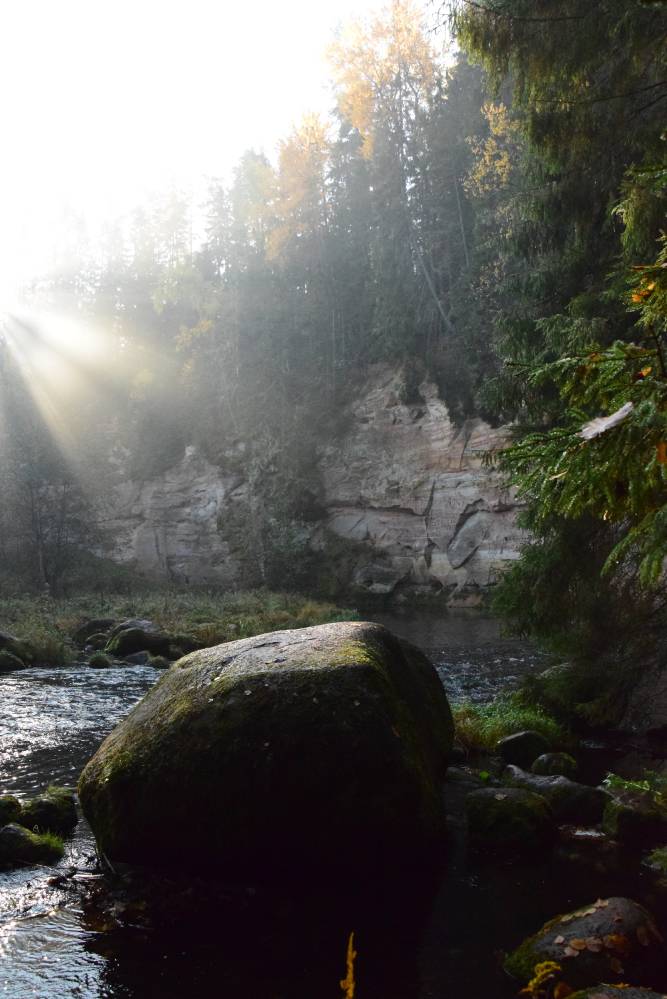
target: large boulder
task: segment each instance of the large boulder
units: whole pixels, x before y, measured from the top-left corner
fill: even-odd
[[[168,636],[160,634],[137,627],[131,627],[116,632],[109,640],[104,650],[107,654],[121,657],[140,652],[147,652],[157,655],[165,655],[169,652],[170,640]]]
[[[503,772],[502,777],[503,783],[509,786],[520,787],[541,795],[549,802],[558,821],[564,823],[587,824],[595,824],[601,821],[606,806],[610,799],[610,795],[602,789],[578,783],[561,776],[541,776],[523,771],[518,766],[507,766]]]
[[[411,864],[427,846],[438,843],[444,820],[441,783],[453,737],[452,719],[444,690],[431,663],[420,652],[379,625],[355,621],[261,635],[192,653],[175,664],[105,741],[84,770],[79,785],[80,801],[102,851],[112,860],[175,870],[216,870],[255,881],[273,875],[293,879],[314,866],[321,872],[366,868],[375,860]]]
[[[534,977],[536,967],[545,962],[554,962],[560,966],[564,982],[573,989],[581,989],[605,981],[646,980],[652,973],[663,968],[665,960],[664,943],[652,917],[642,906],[627,898],[614,897],[607,899],[600,899],[588,906],[555,918],[546,924],[532,937],[523,942],[505,961],[505,970],[525,985]]]

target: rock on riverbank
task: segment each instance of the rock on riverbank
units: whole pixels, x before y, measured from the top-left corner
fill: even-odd
[[[171,870],[216,870],[238,878],[302,877],[305,871],[364,870],[380,861],[417,862],[425,847],[438,843],[444,819],[441,783],[453,737],[451,713],[439,678],[423,654],[379,625],[355,622],[276,632],[199,651],[181,659],[105,741],[80,777],[80,801],[102,850],[110,859]]]

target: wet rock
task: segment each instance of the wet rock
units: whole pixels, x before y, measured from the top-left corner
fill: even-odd
[[[508,764],[512,764],[525,768],[530,767],[536,758],[550,751],[551,747],[547,739],[538,732],[527,730],[506,737],[498,741],[494,751]]]
[[[88,666],[95,669],[107,669],[113,667],[113,661],[105,653],[97,652],[89,658]]]
[[[558,822],[582,825],[592,825],[601,821],[605,808],[611,796],[601,788],[596,788],[574,782],[564,777],[556,776],[552,777],[530,774],[515,766],[507,766],[503,772],[502,779],[505,785],[527,789],[543,796],[549,801]]]
[[[41,832],[49,831],[61,835],[71,832],[77,824],[75,797],[72,791],[66,788],[53,786],[48,788],[44,794],[23,802],[19,822],[30,829],[37,829]]]
[[[122,658],[138,652],[146,652],[158,655],[166,655],[169,650],[170,640],[168,636],[146,631],[139,627],[131,627],[115,632],[108,642],[105,648],[106,653]]]
[[[6,652],[12,654],[25,663],[32,662],[32,654],[29,643],[5,632],[0,631],[0,651]]]
[[[126,655],[124,658],[127,663],[134,665],[141,665],[139,666],[148,665],[151,661],[151,656],[147,651],[142,651]]]
[[[667,841],[667,810],[657,804],[653,795],[650,791],[618,789],[613,791],[613,796],[604,809],[603,828],[611,837],[626,845],[638,847],[647,847]]]
[[[536,758],[531,766],[532,773],[542,776],[563,776],[571,779],[575,776],[578,769],[577,761],[570,754],[560,752],[556,753],[546,753]]]
[[[0,674],[14,671],[25,668],[25,664],[22,659],[7,650],[0,650]]]
[[[79,626],[72,635],[73,641],[80,646],[90,643],[92,637],[101,634],[107,639],[109,630],[115,625],[115,619],[111,618],[99,618],[88,620]]]
[[[522,943],[505,961],[505,970],[525,985],[533,976],[536,965],[548,961],[556,962],[562,969],[564,981],[569,987],[583,989],[609,979],[613,981],[642,980],[664,966],[664,943],[652,917],[642,906],[627,898],[614,897],[600,900],[573,912],[557,917],[546,924],[533,936]]]
[[[552,810],[544,798],[527,790],[515,788],[483,788],[469,793],[466,798],[466,809],[470,839],[475,843],[501,848],[542,846],[554,838],[555,826]]]
[[[577,865],[587,872],[593,870],[606,874],[616,870],[620,862],[620,848],[618,843],[611,839],[599,828],[592,828],[564,825],[559,828],[559,844],[556,854],[557,858],[569,864]]]
[[[61,858],[63,854],[62,844],[56,841],[54,837],[35,834],[23,826],[11,822],[0,830],[0,868],[6,868],[18,865],[29,864],[52,864]]]
[[[2,795],[0,798],[0,827],[17,821],[21,811],[21,805],[18,799],[11,795]]]
[[[101,633],[96,633],[89,637],[85,642],[85,648],[95,651],[103,649],[109,639],[108,634],[100,632]]]
[[[79,785],[80,801],[102,851],[112,860],[163,868],[229,872],[254,882],[275,877],[297,882],[306,872],[363,871],[377,863],[417,863],[429,847],[439,844],[445,822],[441,783],[454,732],[448,702],[435,670],[423,654],[379,625],[353,622],[271,633],[195,652],[172,667],[103,744],[84,770]]]

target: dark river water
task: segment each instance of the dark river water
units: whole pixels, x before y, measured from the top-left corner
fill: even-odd
[[[509,865],[468,858],[458,809],[466,790],[453,782],[446,791],[454,806],[441,868],[424,891],[398,881],[375,886],[359,903],[354,885],[336,902],[323,897],[312,911],[296,911],[287,904],[267,922],[254,922],[234,899],[219,913],[207,912],[200,926],[191,906],[181,924],[155,933],[129,925],[111,930],[97,925],[84,904],[86,889],[98,879],[92,835],[82,820],[57,870],[42,868],[0,873],[0,994],[15,999],[58,999],[71,996],[143,999],[340,999],[348,934],[355,930],[357,999],[485,999],[514,996],[516,989],[501,975],[495,951],[511,946],[555,913],[595,898],[606,889],[590,872],[566,879],[556,865],[538,860]],[[103,671],[76,667],[30,669],[0,677],[0,790],[26,796],[52,783],[74,784],[82,767],[104,737],[159,677],[150,667],[122,667]],[[533,649],[501,637],[496,621],[468,613],[438,618],[428,615],[375,618],[428,651],[452,700],[486,701],[544,664]],[[51,883],[58,873],[68,874],[66,886]]]

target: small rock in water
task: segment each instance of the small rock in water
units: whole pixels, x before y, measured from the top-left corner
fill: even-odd
[[[61,858],[63,853],[63,847],[55,843],[52,838],[36,834],[21,825],[11,823],[0,829],[0,868],[5,868],[23,864],[52,864]]]

